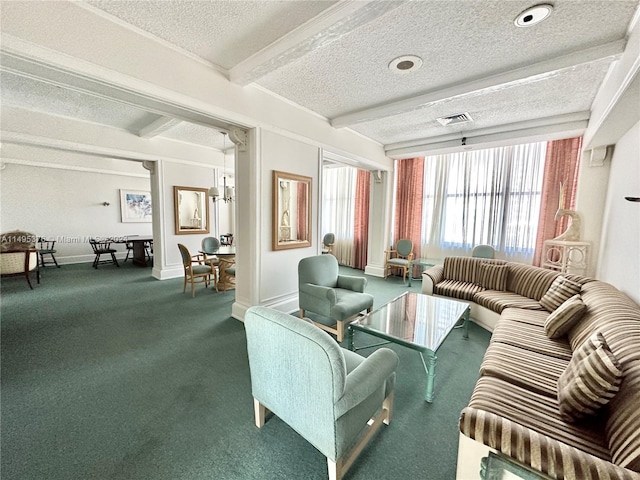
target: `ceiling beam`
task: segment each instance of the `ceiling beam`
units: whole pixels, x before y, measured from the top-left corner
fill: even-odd
[[[501,143],[508,144],[510,140],[528,138],[530,142],[538,141],[537,137],[551,135],[554,139],[582,135],[586,129],[590,115],[589,111],[579,112],[529,120],[468,131],[452,133],[439,136],[389,144],[385,146],[385,154],[394,159],[425,155],[432,155],[465,149],[490,148],[494,145]],[[466,140],[463,146],[462,140],[463,136]],[[543,139],[550,140],[551,136]]]
[[[182,122],[182,120],[170,117],[162,116],[147,125],[141,128],[137,133],[138,136],[142,138],[151,138],[160,135],[176,125]]]
[[[416,110],[427,105],[432,105],[442,101],[449,101],[453,98],[462,98],[466,96],[476,96],[491,93],[497,90],[539,81],[559,73],[563,70],[587,63],[592,63],[603,59],[618,58],[624,50],[626,40],[619,40],[550,59],[538,63],[507,71],[483,78],[479,78],[466,82],[452,85],[407,98],[386,103],[338,116],[330,120],[331,125],[337,128],[345,127]]]
[[[231,82],[244,86],[294,61],[312,51],[322,47],[351,33],[355,29],[372,21],[405,3],[408,0],[386,1],[382,2],[375,0],[343,0],[330,7],[318,15],[230,69],[229,76]]]

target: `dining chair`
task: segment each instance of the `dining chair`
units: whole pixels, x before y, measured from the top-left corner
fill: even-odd
[[[333,248],[335,241],[335,235],[332,233],[328,233],[324,235],[322,242],[322,254],[332,254],[333,252]]]
[[[226,234],[220,235],[220,240],[221,244],[225,246],[229,246],[233,244],[234,236],[231,232]]]
[[[119,266],[115,255],[118,250],[111,248],[111,242],[106,240],[99,241],[93,238],[92,237],[89,241],[95,255],[93,263],[93,268],[97,269],[99,264],[114,263],[118,268]],[[110,258],[106,260],[100,260],[101,255],[108,255]]]
[[[51,262],[46,262],[44,256],[49,255],[56,267],[60,268],[54,255],[56,252],[55,246],[56,240],[50,240],[40,237],[38,239],[38,252],[40,259],[40,266],[45,267],[46,263],[51,264]]]
[[[400,239],[396,244],[396,249],[385,250],[385,259],[384,278],[386,279],[391,273],[395,269],[402,271],[403,277],[403,281],[405,281],[408,274],[410,275],[411,264],[413,257],[413,244],[411,240],[405,239]]]
[[[492,246],[488,245],[478,245],[473,248],[472,253],[472,257],[480,258],[493,259],[495,258],[495,250]]]
[[[216,256],[220,246],[220,241],[215,237],[204,237],[201,243],[201,251],[204,256],[204,263],[211,266],[214,277],[214,281],[217,291],[217,286],[219,277],[218,272],[218,267],[220,259]]]
[[[210,282],[210,277],[212,273],[212,266],[204,264],[204,256],[200,254],[192,256],[186,246],[182,244],[177,244],[181,254],[184,271],[184,276],[183,293],[186,292],[186,286],[188,281],[191,286],[191,293],[193,298],[195,295],[195,283],[204,283],[206,289]]]

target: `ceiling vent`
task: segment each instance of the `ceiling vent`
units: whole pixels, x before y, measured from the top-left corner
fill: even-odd
[[[456,114],[444,117],[441,117],[436,119],[440,124],[444,126],[448,126],[468,122],[473,121],[469,113],[465,112],[465,113]]]

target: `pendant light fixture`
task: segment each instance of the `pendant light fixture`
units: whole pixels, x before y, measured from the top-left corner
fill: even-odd
[[[234,198],[234,190],[232,186],[227,186],[226,181],[226,132],[221,132],[223,136],[223,195],[221,198],[219,188],[216,186],[214,186],[209,189],[209,195],[214,203],[218,200],[222,200],[226,203],[232,202]]]

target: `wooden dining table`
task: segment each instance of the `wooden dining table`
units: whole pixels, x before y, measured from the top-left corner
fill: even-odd
[[[229,246],[221,246],[212,251],[207,251],[199,250],[199,253],[209,256],[213,256],[217,257],[225,263],[231,266],[234,261],[236,253],[236,247],[233,245]],[[220,269],[219,287],[221,287],[224,291],[235,288],[235,283],[224,273],[225,268]]]
[[[125,243],[123,244],[131,243],[133,247],[133,255],[132,260],[134,265],[142,267],[146,267],[150,264],[147,261],[147,257],[145,245],[154,241],[152,235],[128,235],[130,236],[113,237],[109,240],[113,243]]]

